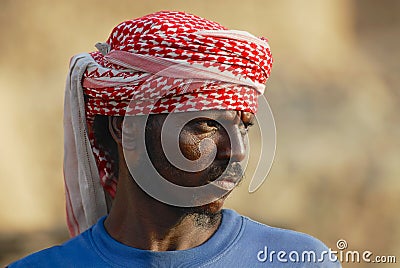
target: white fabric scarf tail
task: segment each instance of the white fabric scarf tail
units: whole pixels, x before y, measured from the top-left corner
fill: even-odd
[[[70,232],[73,237],[96,223],[96,221],[107,213],[107,208],[105,194],[100,181],[97,167],[87,132],[84,97],[81,80],[88,64],[92,61],[89,54],[83,53],[72,58],[70,65],[70,69],[66,84],[64,112],[64,175],[66,191],[67,215],[67,219],[69,226],[74,228]]]

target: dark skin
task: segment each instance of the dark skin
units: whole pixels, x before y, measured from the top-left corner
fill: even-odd
[[[211,237],[217,229],[221,220],[221,211],[224,201],[231,190],[227,191],[226,195],[208,204],[193,208],[182,208],[169,205],[152,198],[139,187],[131,176],[127,166],[123,150],[122,137],[122,118],[110,118],[110,132],[118,145],[119,167],[119,180],[116,195],[110,212],[104,223],[107,231],[116,240],[126,245],[141,249],[156,251],[185,250],[201,245]],[[215,144],[218,152],[212,164],[213,168],[197,172],[186,172],[172,166],[161,151],[161,127],[167,115],[159,115],[153,116],[151,135],[146,136],[146,146],[149,152],[149,156],[159,173],[166,179],[176,184],[184,186],[197,186],[207,184],[216,179],[227,166],[229,161],[234,162],[241,162],[246,157],[245,144],[245,139],[248,127],[252,125],[255,116],[249,112],[233,111],[210,111],[206,112],[196,112],[196,118],[185,125],[179,135],[179,146],[182,153],[187,159],[195,160],[200,158],[199,143],[206,138],[211,139]],[[129,153],[132,165],[140,165],[143,148],[132,148]],[[231,172],[233,181],[239,182],[242,177]],[[179,122],[184,114],[170,114]],[[132,137],[139,137],[133,125]],[[218,123],[223,121],[225,128],[221,127]],[[203,223],[199,224],[199,217]],[[207,153],[208,148],[204,148]]]

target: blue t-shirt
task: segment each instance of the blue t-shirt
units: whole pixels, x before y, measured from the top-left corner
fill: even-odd
[[[80,235],[59,246],[52,247],[33,254],[9,265],[10,268],[25,267],[147,267],[271,267],[341,267],[322,242],[308,235],[294,231],[271,227],[254,221],[231,210],[224,209],[220,226],[211,238],[201,245],[187,250],[157,252],[129,247],[113,239],[104,228],[104,216],[96,224]]]

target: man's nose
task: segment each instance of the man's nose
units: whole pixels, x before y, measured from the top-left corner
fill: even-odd
[[[234,162],[239,162],[244,160],[246,156],[246,149],[244,137],[239,128],[240,127],[234,127],[225,131],[224,135],[221,136],[219,142],[218,147],[217,145],[218,151],[217,156],[221,159],[229,159]]]

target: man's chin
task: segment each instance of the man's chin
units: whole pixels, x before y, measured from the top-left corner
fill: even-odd
[[[211,214],[219,213],[222,209],[226,198],[226,196],[224,196],[219,199],[208,204],[203,205],[199,207],[198,206],[199,210],[201,210]]]
[[[212,202],[201,206],[181,208],[181,212],[182,211],[184,215],[195,218],[196,225],[198,225],[204,227],[211,227],[215,225],[215,224],[219,224],[219,220],[221,217],[221,212],[226,196],[225,196],[221,198]]]
[[[220,199],[209,204],[197,207],[185,208],[185,212],[186,216],[192,218],[195,226],[206,229],[212,228],[216,228],[219,224],[221,220],[222,216],[222,207],[224,202]]]

